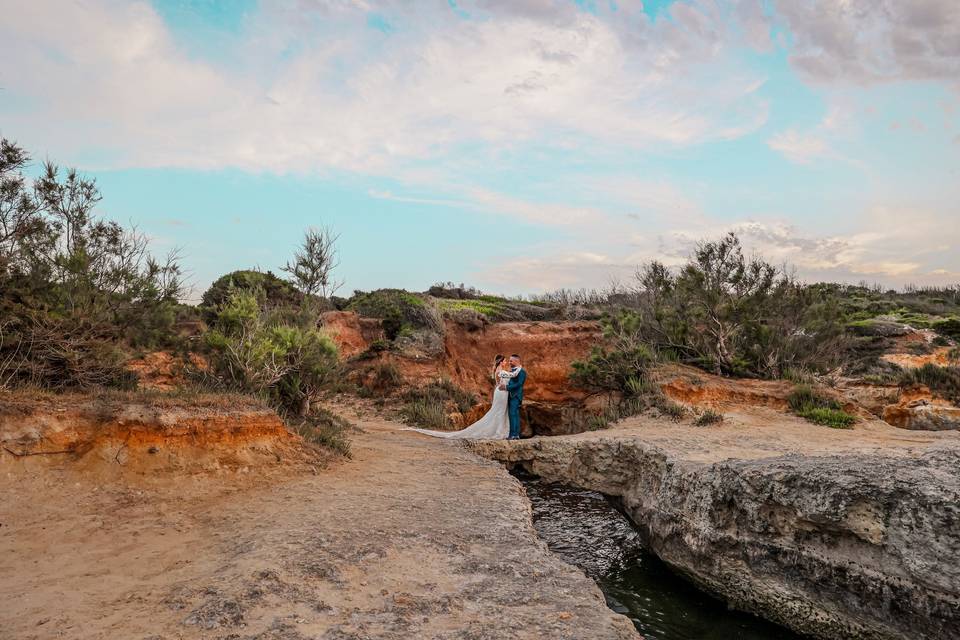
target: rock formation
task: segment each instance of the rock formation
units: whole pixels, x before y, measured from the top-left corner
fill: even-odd
[[[960,638],[960,441],[943,439],[917,450],[894,448],[888,452],[856,443],[856,434],[827,434],[845,444],[833,453],[823,451],[810,455],[776,452],[778,433],[754,441],[744,435],[744,455],[739,458],[709,451],[727,445],[730,434],[699,440],[696,451],[689,450],[695,434],[677,433],[690,427],[663,428],[658,439],[620,436],[614,433],[510,442],[480,442],[467,445],[482,455],[524,468],[541,477],[619,497],[627,514],[637,525],[649,549],[700,586],[742,610],[751,611],[803,633],[829,639]]]

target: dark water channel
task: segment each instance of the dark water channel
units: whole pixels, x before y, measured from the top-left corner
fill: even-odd
[[[705,594],[675,574],[662,562],[642,547],[632,524],[601,494],[548,483],[532,477],[518,474],[532,503],[535,528],[551,550],[581,569],[598,583],[612,609],[631,618],[641,635],[650,640],[802,640],[801,636],[751,615],[729,610],[724,603]]]

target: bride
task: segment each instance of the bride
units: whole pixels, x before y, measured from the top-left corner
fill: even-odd
[[[495,364],[493,373],[494,391],[492,405],[489,411],[475,423],[459,431],[438,431],[415,428],[406,428],[402,430],[414,431],[436,437],[452,439],[506,439],[509,433],[508,404],[508,392],[500,388],[501,384],[507,380],[516,376],[519,371],[511,371],[505,363],[505,356],[498,354],[495,359]]]

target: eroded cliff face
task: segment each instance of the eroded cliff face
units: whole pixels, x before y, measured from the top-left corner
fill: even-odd
[[[524,468],[544,478],[617,496],[640,531],[649,549],[689,578],[737,608],[753,612],[798,631],[822,638],[959,638],[960,629],[960,442],[944,439],[918,451],[896,447],[887,452],[866,445],[861,453],[853,440],[833,453],[768,455],[757,458],[757,442],[745,445],[753,452],[741,459],[708,454],[708,442],[699,453],[691,453],[688,442],[673,449],[668,436],[646,443],[642,437],[582,436],[510,442],[480,442],[467,445],[481,455]]]
[[[0,469],[29,472],[43,466],[66,464],[99,475],[149,475],[164,471],[260,470],[292,461],[322,461],[319,453],[305,447],[301,439],[288,430],[275,412],[251,400],[238,396],[210,397],[210,401],[191,399],[165,404],[153,404],[140,399],[105,401],[80,394],[51,395],[35,398],[18,394],[4,394],[0,399]]]
[[[381,353],[377,358],[395,363],[408,384],[420,384],[443,376],[480,398],[489,398],[492,388],[493,359],[498,354],[520,353],[528,372],[524,404],[524,426],[526,435],[555,435],[577,432],[586,424],[592,402],[583,391],[574,387],[569,378],[572,361],[585,358],[600,340],[601,330],[598,323],[586,321],[538,322],[507,322],[492,324],[467,325],[448,319],[444,325],[442,354],[432,357],[416,354]],[[323,316],[324,325],[334,338],[344,355],[351,357],[363,352],[377,339],[383,337],[378,321],[359,317],[351,312],[331,312]],[[463,416],[459,422],[469,424],[484,414],[490,406],[482,401],[471,413]]]

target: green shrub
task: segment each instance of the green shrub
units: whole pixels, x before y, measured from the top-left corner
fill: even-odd
[[[793,413],[814,423],[836,428],[850,428],[856,421],[856,417],[842,410],[842,406],[835,400],[818,392],[808,385],[798,385],[788,397],[788,406]]]
[[[177,253],[170,253],[164,261],[150,255],[147,236],[95,214],[101,195],[95,181],[71,169],[65,172],[49,161],[34,178],[23,173],[30,163],[29,155],[12,141],[0,138],[0,388],[27,384],[49,388],[87,387],[101,385],[129,387],[137,381],[121,367],[131,342],[147,347],[170,339],[177,299],[184,293]]]
[[[777,378],[788,368],[800,368],[810,371],[826,371],[843,364],[848,339],[839,305],[816,288],[799,283],[786,271],[760,259],[745,257],[739,239],[731,233],[719,241],[701,243],[678,271],[655,261],[640,269],[633,313],[639,316],[638,328],[642,341],[661,354],[672,353],[682,362],[710,369],[717,374]]]
[[[204,319],[208,324],[213,325],[219,321],[219,315],[235,290],[254,293],[253,303],[259,309],[269,310],[298,307],[304,298],[291,284],[269,271],[263,272],[252,270],[239,270],[224,275],[215,280],[203,295],[200,306]]]
[[[942,335],[956,340],[960,340],[960,318],[954,317],[942,320],[933,323],[933,329]]]
[[[448,379],[443,379],[408,391],[403,396],[404,404],[400,412],[405,421],[413,425],[428,428],[445,429],[453,426],[448,415],[455,412],[465,414],[470,411],[476,402],[475,397],[459,387]]]
[[[842,429],[849,429],[856,421],[856,417],[842,410],[822,407],[814,407],[801,411],[797,415],[811,422],[833,428]]]
[[[591,416],[589,417],[586,424],[586,429],[589,431],[596,431],[608,429],[610,426],[610,419],[606,413],[600,413],[602,414]]]
[[[385,334],[389,340],[394,340],[402,334],[404,330],[417,330],[424,329],[441,330],[440,319],[435,309],[422,296],[398,289],[382,289],[367,293],[357,291],[347,304],[347,309],[354,311],[363,316],[381,319]]]
[[[213,354],[211,361],[214,372],[227,387],[265,395],[280,412],[303,417],[308,415],[312,403],[338,370],[338,353],[335,343],[325,334],[316,329],[275,323],[275,319],[259,307],[257,290],[233,288],[226,302],[217,309],[218,322],[216,327],[206,334],[206,342]]]
[[[723,414],[711,409],[702,410],[694,421],[695,426],[707,426],[721,423],[724,419]]]
[[[787,399],[788,405],[795,414],[811,408],[820,408],[841,409],[840,404],[835,400],[818,392],[808,385],[797,385],[790,394]]]
[[[809,385],[815,383],[816,377],[811,373],[801,368],[788,367],[783,371],[782,378],[784,379],[799,384]]]
[[[641,335],[640,318],[637,314],[627,312],[604,318],[601,322],[604,334],[604,346],[594,348],[587,360],[573,362],[572,367],[571,379],[578,387],[597,392],[616,392],[626,396],[635,396],[650,390],[650,384],[646,382],[649,370],[657,360],[656,355],[649,345],[645,343]]]
[[[955,403],[960,403],[960,367],[956,366],[943,367],[929,363],[915,369],[904,371],[900,379],[900,387],[907,387],[917,384],[925,385],[934,393],[943,397]]]

